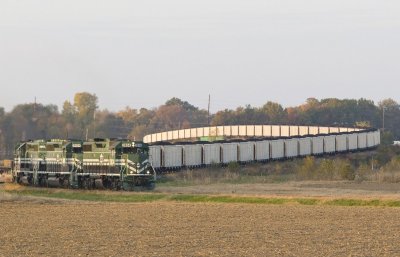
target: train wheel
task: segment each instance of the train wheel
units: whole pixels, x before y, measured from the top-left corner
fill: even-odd
[[[153,190],[155,187],[155,182],[153,181],[149,182],[148,182],[146,186],[146,189],[151,190]]]
[[[29,175],[28,174],[27,179],[29,185],[33,185],[33,176]]]
[[[91,183],[90,178],[85,178],[85,183],[83,184],[85,184],[84,188],[88,190],[91,189]]]
[[[43,187],[45,184],[44,178],[45,179],[42,175],[39,175],[38,178],[38,185],[39,187]]]
[[[64,187],[64,180],[61,176],[59,179],[59,183],[60,187]]]

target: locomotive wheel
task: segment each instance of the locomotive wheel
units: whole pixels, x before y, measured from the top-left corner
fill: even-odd
[[[70,180],[64,177],[60,177],[59,180],[59,185],[63,188],[68,188],[70,184],[69,181]]]
[[[29,175],[28,174],[27,179],[29,185],[33,185],[33,176]]]
[[[47,182],[46,184],[47,180],[46,177],[42,175],[41,174],[38,178],[38,186],[42,187],[46,186]]]
[[[59,179],[59,185],[62,187],[64,187],[64,180],[61,176]]]
[[[120,178],[116,178],[114,179],[113,180],[112,185],[112,189],[115,190],[119,191],[120,189],[121,191],[121,183],[119,179]]]
[[[155,187],[155,182],[153,181],[149,182],[148,181],[146,188],[149,190],[153,190]]]
[[[84,189],[88,190],[89,188],[90,190],[90,179],[89,178],[85,178],[83,183],[84,187],[83,185]]]

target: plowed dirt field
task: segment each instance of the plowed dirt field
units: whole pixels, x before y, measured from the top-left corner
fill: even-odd
[[[39,198],[35,199],[16,198],[5,195],[0,202],[0,256],[161,256],[400,256],[400,208],[279,205],[199,203],[158,202],[146,203],[97,203]]]

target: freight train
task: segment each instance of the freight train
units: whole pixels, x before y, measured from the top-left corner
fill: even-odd
[[[49,186],[87,189],[100,188],[131,190],[138,188],[154,188],[156,176],[155,171],[149,163],[149,149],[147,144],[128,140],[114,139],[104,139],[96,138],[88,141],[74,140],[61,140],[57,139],[47,140],[35,140],[18,143],[15,149],[14,165],[12,173],[14,182],[45,187]]]
[[[48,186],[90,189],[95,188],[102,188],[132,190],[139,187],[154,188],[157,172],[176,170],[183,168],[194,168],[212,165],[224,165],[234,162],[244,163],[253,162],[263,162],[300,157],[311,155],[319,155],[358,151],[374,148],[380,144],[380,131],[376,129],[342,128],[334,127],[299,126],[273,125],[241,125],[197,128],[164,132],[144,136],[144,142],[116,139],[93,139],[88,141],[72,140],[36,140],[19,143],[15,150],[14,166],[12,172],[14,182],[38,186]],[[207,142],[197,140],[206,138],[214,139],[223,137],[227,140]]]
[[[231,162],[247,163],[252,162],[262,162],[299,157],[310,155],[319,155],[358,151],[374,148],[380,144],[380,131],[375,129],[366,129],[327,127],[313,127],[257,125],[244,125],[242,126],[232,126],[210,127],[166,132],[149,135],[145,137],[145,141],[150,142],[150,161],[154,169],[159,171],[180,169],[184,167],[191,168],[202,167],[215,164],[225,165]],[[180,143],[175,141],[194,138],[199,135],[218,138],[222,136],[237,137],[236,140],[227,140],[223,141]]]

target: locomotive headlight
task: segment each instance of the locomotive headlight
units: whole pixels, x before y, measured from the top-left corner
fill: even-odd
[[[150,174],[150,171],[147,171],[147,174]]]
[[[130,174],[133,174],[133,171],[130,171]]]

